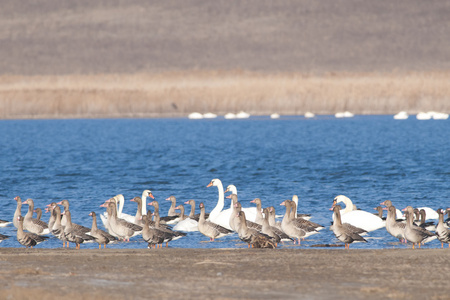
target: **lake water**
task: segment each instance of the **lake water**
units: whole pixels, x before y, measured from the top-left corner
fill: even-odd
[[[287,117],[275,120],[261,117],[242,120],[136,119],[76,120],[0,120],[0,219],[12,219],[16,207],[15,196],[34,199],[36,207],[44,207],[52,201],[70,200],[73,221],[90,227],[92,220],[88,215],[90,211],[103,212],[99,205],[116,194],[124,194],[126,201],[124,212],[134,215],[137,206],[128,200],[150,188],[161,206],[161,215],[166,215],[170,204],[164,199],[173,194],[179,203],[192,199],[204,202],[208,212],[217,204],[218,194],[216,187],[205,188],[213,178],[221,179],[225,188],[229,184],[236,185],[240,202],[244,207],[251,206],[250,200],[260,197],[264,206],[275,206],[279,215],[285,212],[280,203],[296,194],[300,197],[299,211],[313,215],[312,221],[329,226],[331,218],[330,208],[334,197],[340,194],[346,195],[361,209],[371,212],[381,202],[390,198],[399,209],[408,206],[428,206],[434,209],[450,207],[450,122],[446,120],[419,121],[412,117],[407,120],[395,120],[390,116],[358,116],[346,119],[337,119],[332,116],[320,116],[314,119]],[[248,247],[234,234],[209,243],[207,238],[196,232],[170,243],[170,247],[202,248]],[[375,248],[400,247],[384,228],[370,233],[368,243],[351,244],[351,248]],[[304,241],[300,249],[317,244],[339,243],[330,230],[326,229]],[[15,229],[12,225],[0,229],[0,233],[13,236],[0,244],[0,247],[21,247],[15,237]],[[110,248],[145,248],[146,244],[139,235],[127,243],[110,244]],[[44,248],[62,247],[62,242],[53,238],[37,246]],[[439,241],[432,241],[426,247],[440,247]],[[96,248],[97,244],[83,244],[81,248]],[[28,206],[24,205],[21,212],[25,215]],[[280,247],[293,247],[291,242]],[[44,214],[43,218],[46,222],[50,214]],[[230,207],[227,198],[224,207]]]

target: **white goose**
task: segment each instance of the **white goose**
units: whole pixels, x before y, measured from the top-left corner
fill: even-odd
[[[345,209],[340,211],[342,223],[347,223],[365,230],[369,232],[385,227],[385,221],[373,214],[365,211],[359,210],[353,210],[354,207],[352,201],[347,197],[343,195],[338,195],[340,196],[335,197],[333,202],[334,204],[342,202],[346,205]],[[335,220],[335,215],[333,212],[333,223]]]

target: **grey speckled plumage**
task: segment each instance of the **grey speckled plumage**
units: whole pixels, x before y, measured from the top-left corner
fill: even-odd
[[[21,215],[18,218],[19,223],[17,231],[17,239],[19,243],[28,248],[29,247],[33,247],[46,240],[49,237],[43,236],[42,236],[29,232],[24,232],[23,227],[23,223],[24,219]]]
[[[205,207],[202,201],[199,205],[200,211],[201,209],[200,217],[198,222],[198,226],[199,232],[206,236],[210,238],[210,242],[217,238],[219,238],[232,233],[232,231],[217,224],[209,221],[206,221],[205,216]]]
[[[354,242],[356,241],[363,242],[367,242],[364,238],[357,233],[353,231],[347,226],[343,226],[341,219],[340,210],[339,206],[334,206],[333,209],[335,216],[335,221],[333,225],[333,232],[335,235],[340,241],[345,243],[345,248],[349,250],[349,244]]]
[[[92,224],[90,232],[87,233],[87,235],[92,236],[98,244],[100,250],[103,243],[104,247],[105,248],[106,248],[106,244],[108,244],[117,240],[115,237],[108,233],[102,230],[97,227],[97,220],[96,213],[92,212],[88,215],[92,216]]]

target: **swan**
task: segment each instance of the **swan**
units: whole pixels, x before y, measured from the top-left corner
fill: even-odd
[[[359,210],[353,210],[353,204],[351,200],[347,197],[343,195],[339,195],[334,198],[333,204],[338,204],[336,203],[342,202],[346,205],[345,209],[340,211],[342,223],[348,223],[352,225],[363,229],[368,232],[376,230],[385,227],[385,221],[371,213],[365,211]],[[335,215],[333,212],[333,223],[335,220]]]
[[[242,207],[241,210],[245,212],[246,216],[246,220],[248,220],[254,222],[256,221],[257,217],[257,207],[252,207]],[[235,185],[228,185],[226,191],[225,189],[224,193],[231,192],[231,194],[226,197],[227,198],[231,198],[231,195],[233,194],[237,195],[237,189]],[[230,210],[233,211],[234,206],[233,201],[231,201],[230,206]],[[250,201],[251,203],[253,202],[251,201]]]
[[[294,218],[296,219],[296,218],[300,217],[306,220],[310,220],[311,219],[311,215],[309,214],[299,214],[297,213],[298,203],[298,197],[297,195],[293,195],[292,200],[295,204]]]
[[[208,187],[215,186],[218,188],[219,198],[218,196],[218,201],[215,207],[210,213],[208,219],[211,222],[221,226],[231,231],[231,227],[229,225],[229,223],[230,215],[232,211],[233,210],[229,209],[222,211],[224,206],[224,194],[223,185],[220,179],[214,179],[206,186]]]

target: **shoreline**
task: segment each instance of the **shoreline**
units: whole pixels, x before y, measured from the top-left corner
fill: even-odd
[[[0,248],[0,278],[4,283],[0,298],[30,298],[38,295],[40,299],[54,299],[62,297],[77,299],[102,299],[187,298],[242,298],[265,299],[281,298],[312,299],[335,299],[340,298],[363,299],[404,299],[414,297],[423,297],[427,299],[445,299],[450,290],[446,277],[438,275],[450,272],[450,265],[446,263],[450,258],[450,252],[446,249],[388,249],[372,250],[352,249],[348,251],[341,249],[167,249],[154,250],[146,249],[95,250]]]
[[[450,93],[450,72],[366,73],[327,73],[319,75],[300,73],[264,73],[237,71],[181,71],[173,72],[134,74],[65,75],[61,76],[0,76],[0,119],[130,118],[163,118],[186,117],[193,112],[206,113],[210,112],[222,116],[229,112],[236,113],[244,111],[254,116],[266,116],[276,113],[283,115],[300,116],[310,111],[318,115],[333,115],[338,112],[349,111],[358,115],[393,115],[403,110],[412,115],[424,111],[450,112],[450,103],[447,98]]]

